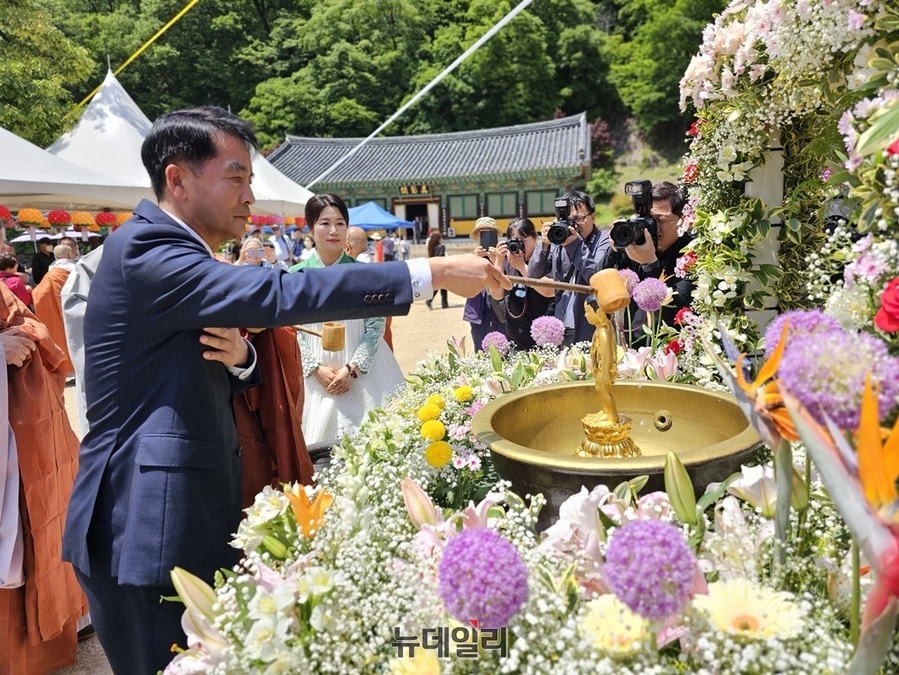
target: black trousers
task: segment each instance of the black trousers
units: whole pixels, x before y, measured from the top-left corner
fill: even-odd
[[[186,648],[186,636],[181,627],[181,620],[185,607],[182,603],[161,600],[162,595],[169,597],[177,595],[174,587],[156,587],[121,585],[116,579],[96,572],[90,578],[76,569],[76,576],[88,599],[92,622],[110,665],[116,675],[152,675],[164,669],[175,656],[171,649],[173,643]]]

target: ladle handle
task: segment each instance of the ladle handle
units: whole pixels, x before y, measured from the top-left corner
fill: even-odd
[[[587,285],[575,284],[539,278],[516,277],[506,276],[511,283],[534,287],[542,287],[565,291],[570,291],[587,294],[593,293],[592,288]]]
[[[294,325],[293,328],[299,331],[307,333],[315,336],[320,338],[322,337],[322,333],[313,329],[300,325]]]

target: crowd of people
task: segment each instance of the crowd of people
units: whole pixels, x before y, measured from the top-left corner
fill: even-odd
[[[584,192],[572,191],[561,198],[568,204],[567,236],[554,244],[550,238],[550,228],[561,223],[551,221],[544,223],[538,237],[536,225],[529,218],[519,217],[509,220],[502,240],[496,219],[489,217],[478,218],[471,235],[478,243],[473,250],[475,255],[486,258],[502,273],[510,277],[537,279],[587,286],[595,272],[611,268],[632,270],[640,280],[652,277],[661,278],[671,290],[671,297],[661,309],[661,320],[671,325],[677,310],[690,305],[694,282],[675,273],[676,262],[691,239],[690,234],[679,234],[679,225],[687,199],[684,189],[669,182],[660,182],[652,187],[652,208],[648,215],[656,222],[656,231],[639,243],[634,242],[619,251],[611,240],[608,230],[597,226],[594,201]],[[536,346],[530,328],[535,319],[547,315],[557,317],[564,327],[563,345],[591,341],[594,329],[585,312],[586,294],[573,290],[555,290],[515,283],[509,291],[484,291],[466,302],[464,317],[471,325],[471,337],[476,350],[483,349],[483,339],[497,331],[518,348],[525,349]],[[646,342],[644,327],[650,319],[633,301],[621,326],[628,347],[638,347]]]
[[[0,450],[0,672],[48,672],[74,662],[78,631],[90,622],[115,673],[158,672],[171,660],[171,644],[184,644],[180,605],[159,600],[176,594],[168,574],[177,565],[207,580],[238,560],[229,543],[244,508],[264,486],[315,480],[307,445],[338,442],[405,383],[391,347],[390,316],[406,313],[413,301],[432,302],[439,291],[444,308],[450,292],[468,298],[465,310],[477,348],[489,331],[501,331],[521,349],[533,346],[530,323],[549,314],[564,322],[566,344],[591,338],[582,295],[513,283],[527,277],[587,284],[595,271],[610,266],[632,269],[641,277],[666,274],[686,241],[676,233],[683,195],[669,183],[655,186],[652,215],[658,222],[658,238],[617,252],[595,220],[593,200],[580,191],[565,195],[571,210],[568,237],[555,245],[525,217],[511,219],[502,234],[494,218],[479,218],[472,236],[479,240],[472,253],[448,256],[440,232],[428,233],[427,256],[411,259],[406,236],[372,237],[351,223],[345,201],[333,194],[314,195],[306,205],[307,232],[245,230],[251,204],[250,158],[257,145],[251,128],[238,117],[219,108],[205,107],[165,114],[155,122],[143,145],[142,157],[157,199],[139,203],[131,220],[82,258],[76,241],[41,242],[27,270],[8,246],[0,250],[0,285],[5,313],[0,319],[0,354],[8,363],[0,408],[10,431]],[[81,449],[62,405],[65,382],[74,373],[79,400]],[[341,324],[341,344],[324,339],[329,321]],[[689,302],[689,288],[677,286],[675,305]]]

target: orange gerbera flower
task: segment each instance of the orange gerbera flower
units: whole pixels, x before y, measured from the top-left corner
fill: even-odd
[[[322,489],[317,493],[314,499],[310,501],[305,491],[301,488],[298,496],[288,489],[285,490],[285,494],[290,502],[298,524],[306,538],[310,538],[313,534],[324,522],[323,514],[333,501],[333,496]]]

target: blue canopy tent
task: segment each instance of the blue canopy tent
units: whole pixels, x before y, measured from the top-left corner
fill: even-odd
[[[386,211],[375,202],[367,202],[356,207],[349,208],[350,225],[360,227],[365,230],[391,230],[403,227],[413,227],[413,222],[403,220]]]

